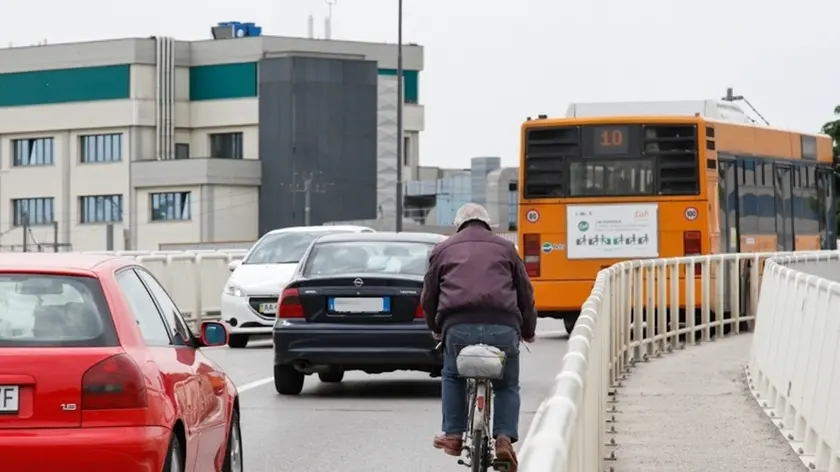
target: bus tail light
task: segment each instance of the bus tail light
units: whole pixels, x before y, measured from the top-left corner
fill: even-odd
[[[541,249],[540,234],[523,234],[523,249],[524,261],[527,273],[531,277],[540,277]]]
[[[702,247],[701,240],[702,236],[700,231],[684,231],[683,236],[684,256],[696,256],[702,254]],[[695,275],[702,275],[702,264],[696,264],[694,269]]]

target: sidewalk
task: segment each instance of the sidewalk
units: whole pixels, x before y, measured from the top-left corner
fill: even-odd
[[[752,334],[744,334],[686,348],[645,363],[638,363],[618,393],[615,440],[617,444],[615,472],[801,472],[807,469],[748,392],[744,369],[749,357]]]

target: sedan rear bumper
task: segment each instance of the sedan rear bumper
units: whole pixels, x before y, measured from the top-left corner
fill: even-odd
[[[435,352],[436,343],[424,321],[420,320],[411,323],[390,324],[311,323],[291,321],[280,322],[274,326],[273,336],[275,357],[275,365],[319,366],[323,365],[343,367],[348,370],[378,366],[394,368],[419,369],[442,365],[442,359]]]
[[[46,471],[79,472],[102,471],[141,472],[162,470],[168,449],[171,431],[166,427],[145,426],[139,427],[66,428],[44,429],[0,429],[0,469],[11,471]]]

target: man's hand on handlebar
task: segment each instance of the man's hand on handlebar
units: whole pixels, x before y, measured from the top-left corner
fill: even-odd
[[[437,341],[441,341],[442,339],[442,334],[440,333],[432,333],[432,335],[433,339]]]
[[[530,337],[532,338],[522,338],[523,342],[530,344],[535,342],[535,337]]]

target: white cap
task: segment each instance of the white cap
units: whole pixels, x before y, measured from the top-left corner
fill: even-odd
[[[491,223],[490,217],[488,211],[482,206],[475,203],[467,203],[458,209],[454,221],[454,225],[459,228],[466,223],[470,221],[480,221],[484,223],[489,227]]]

